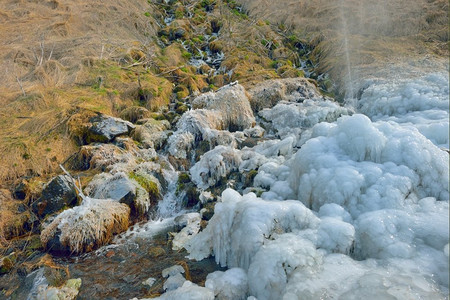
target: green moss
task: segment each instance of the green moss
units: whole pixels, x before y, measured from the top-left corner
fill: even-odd
[[[180,183],[189,183],[191,181],[188,173],[187,172],[183,172],[179,174],[178,181]]]
[[[192,56],[193,55],[189,52],[185,51],[182,52],[182,57],[185,59],[189,60]]]
[[[144,14],[146,17],[150,17],[151,15],[149,12],[145,12]]]
[[[132,172],[130,173],[129,174],[129,178],[134,180],[148,192],[151,200],[155,200],[159,198],[160,196],[160,192],[157,183],[146,177],[139,174],[134,173],[136,172]]]

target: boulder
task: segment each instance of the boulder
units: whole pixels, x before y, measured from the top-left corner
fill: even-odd
[[[223,178],[227,177],[231,172],[239,170],[239,166],[242,161],[242,155],[240,151],[230,147],[222,146],[218,146],[204,154],[201,158],[190,170],[193,182],[201,189],[206,189],[214,186]]]
[[[96,175],[86,188],[86,192],[92,197],[98,199],[111,199],[126,204],[131,208],[132,217],[142,217],[147,213],[152,203],[154,203],[161,198],[159,190],[160,191],[161,187],[158,180],[153,176],[149,174],[134,173],[130,173],[130,176],[122,172],[119,172],[113,175],[109,173],[103,173]]]
[[[250,128],[255,125],[255,119],[251,108],[250,103],[243,86],[238,84],[230,84],[221,88],[215,92],[209,92],[201,95],[194,99],[192,105],[194,109],[204,108],[210,110],[216,110],[222,114],[225,127],[224,129],[231,131],[241,131],[245,129]]]
[[[319,100],[326,99],[331,100],[331,99],[322,95],[313,83],[304,78],[287,78],[285,79],[277,79],[264,81],[254,87],[248,91],[250,100],[251,107],[255,113],[265,108],[271,108],[276,105],[280,101],[296,102],[299,103],[307,99]]]
[[[148,119],[143,125],[139,125],[133,130],[132,135],[133,139],[141,143],[144,147],[148,148],[152,148],[159,149],[163,146],[168,137],[168,129],[170,129],[170,123],[166,120],[160,120]]]
[[[70,132],[74,138],[76,138],[81,145],[96,142],[104,143],[111,142],[116,136],[127,135],[136,127],[130,122],[121,119],[95,112],[86,111],[73,115],[68,122]]]
[[[67,161],[68,165],[75,170],[85,170],[92,169],[104,171],[110,166],[119,163],[128,163],[132,159],[131,155],[127,155],[121,148],[115,145],[111,144],[94,144],[92,145],[87,145],[81,146],[78,152]]]
[[[108,142],[112,141],[116,137],[122,135],[127,135],[134,128],[133,124],[127,121],[109,116],[104,115],[100,115],[89,120],[92,125],[89,129],[89,134],[87,138],[87,143],[96,142]]]
[[[110,242],[113,236],[126,230],[129,223],[130,208],[126,205],[110,199],[94,199],[86,197],[81,205],[64,211],[60,214],[47,226],[41,231],[41,241],[43,246],[50,251],[60,253],[73,253],[77,254],[91,251]]]
[[[73,184],[70,178],[66,175],[59,175],[54,177],[51,181],[47,183],[42,192],[40,197],[32,204],[32,210],[41,218],[49,214],[59,211],[65,207],[70,206],[75,204],[77,200],[77,195]]]

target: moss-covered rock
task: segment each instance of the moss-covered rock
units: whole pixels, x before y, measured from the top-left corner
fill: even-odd
[[[123,119],[130,122],[135,123],[139,120],[142,119],[150,117],[150,113],[146,108],[138,106],[131,106],[121,111],[120,116]]]

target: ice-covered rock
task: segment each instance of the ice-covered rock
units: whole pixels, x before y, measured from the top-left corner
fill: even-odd
[[[222,146],[218,146],[204,154],[201,158],[190,170],[193,182],[201,189],[205,189],[218,183],[223,178],[232,172],[238,170],[241,163],[241,154],[239,150],[230,147]]]
[[[427,75],[412,80],[408,78],[404,79],[398,79],[393,81],[373,84],[364,91],[358,103],[358,110],[368,116],[374,121],[382,120],[387,121],[393,121],[409,128],[416,128],[425,136],[438,146],[449,149],[449,89],[448,84],[449,80],[448,73],[436,73]]]
[[[265,121],[266,128],[270,128],[277,136],[284,137],[292,133],[298,137],[305,128],[309,128],[321,122],[333,122],[343,115],[350,115],[354,112],[351,109],[341,106],[337,103],[329,100],[313,101],[315,100],[306,100],[301,103],[295,103],[281,102],[272,108],[260,110],[259,114]]]
[[[177,274],[183,273],[185,272],[184,268],[180,265],[174,265],[170,267],[163,270],[162,272],[162,276],[165,278],[176,275]]]
[[[168,300],[177,300],[181,299],[186,300],[214,300],[214,292],[207,288],[199,286],[189,281],[185,281],[183,285],[175,290],[169,291],[156,298],[151,299]],[[143,300],[148,300],[146,299],[140,299]]]
[[[80,170],[96,169],[98,170],[105,171],[109,167],[115,164],[119,163],[132,164],[135,160],[135,155],[137,154],[132,151],[123,149],[113,144],[94,144],[90,145],[85,145],[80,148],[76,155],[69,159],[68,162],[69,166],[73,169]]]
[[[449,172],[449,156],[416,131],[412,131],[391,123],[381,122],[373,123],[366,117],[362,115],[355,115],[351,117],[343,117],[338,120],[336,125],[327,127],[320,133],[324,135],[313,138],[304,144],[296,154],[292,166],[292,173],[290,178],[291,188],[298,194],[298,199],[316,211],[323,205],[329,203],[335,203],[345,208],[354,218],[362,213],[387,208],[398,209],[423,197],[431,196],[441,200],[448,200],[449,196],[448,180]]]
[[[74,185],[71,180],[67,175],[58,175],[51,180],[45,185],[40,197],[32,204],[32,209],[39,217],[43,217],[49,214],[59,211],[64,208],[75,204],[77,200],[77,197]]]
[[[256,112],[266,108],[271,108],[281,101],[295,102],[299,103],[308,99],[319,100],[330,99],[321,95],[315,86],[305,78],[287,78],[285,79],[279,79],[264,81],[248,91],[250,96],[250,101],[252,109]]]
[[[180,232],[175,235],[172,241],[172,250],[180,250],[184,248],[184,245],[198,233],[200,229],[200,225],[201,217],[199,213],[190,213],[175,218],[175,222],[177,226],[183,227]]]
[[[47,286],[48,287],[41,286],[35,299],[36,300],[58,299],[59,300],[75,300],[79,292],[82,282],[80,278],[76,279],[70,279],[63,285],[59,287]]]
[[[246,272],[242,269],[238,268],[232,268],[224,272],[218,271],[208,274],[206,279],[205,286],[206,287],[214,291],[215,299],[220,300],[244,300],[247,298],[248,288],[248,280]]]
[[[88,252],[111,241],[113,235],[117,234],[124,231],[128,228],[128,224],[130,209],[127,205],[111,200],[92,199],[87,197],[83,202],[82,205],[66,210],[57,216],[41,233],[41,240],[43,245],[50,251],[76,253]]]
[[[166,120],[160,120],[148,119],[144,124],[136,126],[136,127],[132,132],[132,136],[135,140],[139,142],[145,147],[150,148],[154,148],[158,149],[164,144],[168,137],[168,129],[170,129],[170,123]]]
[[[250,294],[256,296],[258,300],[279,299],[283,299],[282,296],[290,277],[295,270],[304,269],[314,270],[318,268],[322,261],[322,256],[310,241],[303,239],[292,233],[283,234],[272,241],[267,241],[259,250],[254,257],[248,271]]]
[[[199,260],[214,254],[216,260],[221,266],[238,267],[247,270],[254,256],[262,245],[275,234],[301,230],[318,228],[320,221],[311,211],[298,201],[267,201],[257,198],[255,194],[251,193],[242,196],[237,192],[231,189],[227,189],[222,194],[222,202],[216,204],[214,215],[205,229],[188,242],[185,247],[190,253],[189,257]]]
[[[184,282],[186,282],[186,280],[182,274],[181,273],[177,273],[177,274],[169,276],[163,285],[163,289],[166,291],[170,291],[175,290],[183,286]]]
[[[191,106],[195,109],[203,108],[220,112],[223,118],[225,129],[232,131],[240,131],[252,127],[255,123],[255,119],[246,94],[244,87],[238,84],[231,85],[231,84],[222,87],[215,92],[209,92],[201,95],[194,99]]]

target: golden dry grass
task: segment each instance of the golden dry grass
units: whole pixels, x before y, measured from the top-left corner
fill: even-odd
[[[364,78],[375,75],[392,64],[401,64],[408,65],[412,62],[420,65],[425,55],[439,64],[443,60],[448,61],[448,1],[442,0],[340,0],[336,1],[326,0],[309,1],[305,0],[282,0],[278,1],[260,0],[244,1],[239,1],[254,16],[268,20],[273,23],[282,25],[283,30],[290,30],[297,33],[316,47],[314,54],[320,71],[330,73],[335,81],[343,87],[347,77],[347,65],[350,65],[353,78]],[[346,58],[346,51],[349,55],[349,59]]]

